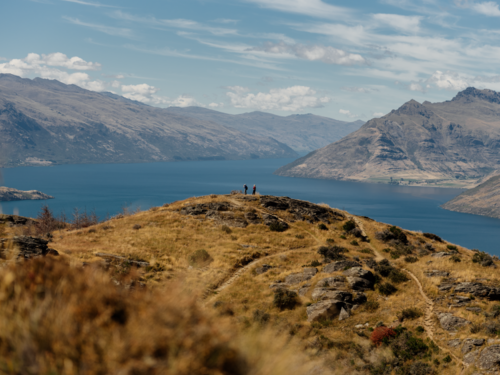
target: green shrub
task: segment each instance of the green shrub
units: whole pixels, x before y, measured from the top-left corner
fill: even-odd
[[[477,324],[471,324],[470,327],[470,333],[475,334],[475,333],[479,333],[480,332],[482,328],[481,325]]]
[[[421,358],[428,352],[429,348],[424,342],[423,340],[415,337],[409,332],[403,332],[392,342],[391,347],[395,356],[401,359],[406,360],[412,360],[417,358]]]
[[[353,240],[349,243],[354,246],[359,246],[359,242],[358,244],[357,240]]]
[[[291,291],[284,289],[277,289],[274,293],[273,305],[281,310],[290,309],[294,308],[298,302],[298,296],[296,292]]]
[[[452,357],[451,359],[450,355],[448,355],[444,357],[442,361],[445,363],[450,363],[452,361]]]
[[[325,240],[327,241],[326,242],[329,244],[333,244],[335,242],[333,238],[329,238]]]
[[[406,274],[406,273],[396,269],[393,269],[388,276],[388,279],[392,282],[396,284],[397,284],[408,281],[409,279]]]
[[[328,228],[324,223],[320,223],[318,226],[319,229],[322,230],[328,230]]]
[[[269,227],[270,230],[276,232],[284,232],[287,228],[284,226],[283,226],[281,222],[273,222]]]
[[[344,231],[348,232],[356,228],[356,224],[353,220],[349,220],[342,227]]]
[[[416,332],[420,334],[421,333],[425,332],[425,331],[424,327],[420,326],[417,326],[416,328]]]
[[[368,300],[365,304],[364,306],[366,311],[371,312],[373,312],[377,310],[380,306],[379,302],[371,300]]]
[[[393,285],[387,282],[385,283],[383,283],[378,286],[378,290],[380,294],[387,296],[394,294],[397,290],[397,288]]]
[[[390,248],[386,248],[382,250],[387,253],[391,252],[391,249]]]
[[[455,255],[454,255],[450,257],[449,260],[450,261],[456,263],[461,262],[461,258],[459,256]]]
[[[398,250],[391,250],[390,253],[391,258],[394,259],[399,259],[401,257],[402,253]]]
[[[381,274],[380,275],[384,277],[388,277],[391,272],[396,269],[390,264],[391,263],[387,260],[385,259],[381,261],[380,261],[376,267],[375,266],[375,271],[376,271]]]
[[[410,256],[406,256],[404,259],[405,262],[410,263],[414,263],[418,261],[418,258],[416,257]]]
[[[358,250],[362,253],[371,254],[373,254],[373,250],[365,248],[365,249]]]
[[[196,266],[198,267],[209,263],[213,261],[212,257],[210,256],[206,250],[202,249],[200,249],[189,255],[188,260],[189,264],[192,266]]]
[[[227,225],[223,225],[221,228],[222,231],[228,234],[231,234],[232,232],[232,231]]]
[[[398,318],[400,321],[409,320],[413,320],[418,318],[422,316],[423,314],[421,310],[416,308],[406,308],[408,309],[404,309],[398,314]]]
[[[335,245],[333,246],[321,246],[318,251],[319,254],[323,256],[325,260],[332,260],[332,261],[344,259],[345,258],[343,254],[349,251],[345,248],[340,246]]]
[[[447,247],[447,249],[452,250],[456,250],[457,252],[457,249],[458,251],[457,246],[448,244]]]
[[[342,235],[339,237],[342,239],[346,239],[346,236]]]
[[[443,242],[443,240],[438,236],[434,234],[430,233],[423,233],[423,236],[432,240],[434,240],[438,242]]]

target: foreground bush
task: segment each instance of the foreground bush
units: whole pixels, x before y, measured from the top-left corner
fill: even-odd
[[[375,328],[370,337],[370,339],[374,345],[379,346],[384,342],[387,343],[389,339],[390,339],[396,336],[396,332],[391,328],[389,328],[385,326],[380,326],[376,328]]]
[[[271,339],[248,335],[242,337],[227,318],[217,317],[204,310],[193,296],[172,285],[156,292],[143,289],[128,290],[114,285],[106,274],[89,266],[82,268],[46,258],[33,260],[0,269],[0,361],[2,373],[17,374],[144,374],[186,375],[191,374],[216,375],[246,375],[261,373],[260,369],[266,369],[266,374],[305,374],[311,369],[300,356],[300,352],[293,350],[294,356],[278,335]]]

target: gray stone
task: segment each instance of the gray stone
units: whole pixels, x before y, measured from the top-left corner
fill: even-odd
[[[373,273],[360,267],[353,267],[355,268],[350,268],[350,269],[343,272],[345,276],[357,277],[368,280],[372,282],[374,282],[375,279]]]
[[[500,345],[493,345],[483,349],[478,359],[477,364],[479,368],[490,371],[494,370],[499,371],[500,369]]]
[[[471,322],[465,319],[458,317],[457,317],[450,313],[437,313],[442,328],[448,331],[455,331],[457,328],[470,324]]]
[[[492,287],[483,284],[478,282],[465,282],[455,285],[455,292],[471,294],[476,297],[485,298],[492,300],[500,300],[500,288]]]
[[[251,224],[261,224],[262,222],[262,220],[259,215],[258,215],[254,212],[246,212],[244,215],[246,220]]]
[[[318,272],[317,268],[305,268],[304,267],[303,272],[288,275],[285,280],[285,284],[292,285],[297,284],[301,282],[309,280]]]
[[[478,349],[467,354],[463,357],[463,362],[468,365],[470,365],[475,362],[476,358],[478,357],[479,351]]]
[[[483,339],[465,339],[461,351],[464,354],[471,352],[473,349],[484,344],[485,340]]]
[[[449,272],[437,270],[429,270],[424,272],[424,274],[428,277],[447,277],[449,276]]]
[[[340,261],[334,262],[329,264],[324,267],[323,266],[322,272],[327,273],[331,273],[339,271],[341,271],[354,267],[361,267],[361,264],[357,262],[350,260],[342,260]]]
[[[289,228],[289,225],[284,221],[280,220],[277,216],[265,214],[263,214],[262,217],[265,225],[270,226],[273,224],[278,223],[279,223],[282,229],[285,230]]]
[[[345,277],[341,276],[332,276],[334,277],[330,277],[322,279],[316,284],[316,287],[322,287],[341,288],[345,287]]]
[[[11,247],[9,244],[11,242],[14,247],[18,252],[17,255],[17,259],[22,258],[27,259],[36,258],[41,256],[52,255],[59,255],[59,253],[55,250],[48,248],[48,241],[41,238],[36,237],[22,236],[14,237],[10,240],[6,238],[0,239],[0,258],[5,259]]]
[[[340,315],[342,309],[346,307],[345,303],[341,301],[331,300],[322,300],[307,307],[306,311],[307,313],[309,323],[310,322],[316,321],[324,319],[332,319]]]
[[[358,277],[353,277],[349,276],[348,278],[347,276],[347,281],[350,287],[354,290],[364,291],[365,290],[369,290],[373,289],[373,285],[374,285],[372,281]]]
[[[350,316],[350,315],[346,309],[342,308],[341,307],[341,311],[339,315],[339,321],[341,321],[349,318]]]
[[[439,258],[450,256],[454,254],[451,253],[445,252],[437,252],[439,253],[435,253],[430,256],[434,257]]]
[[[264,264],[262,267],[259,267],[255,269],[256,274],[259,275],[264,273],[268,271],[273,268],[272,266]]]
[[[301,287],[298,291],[298,294],[301,296],[305,296],[308,292],[310,288],[310,284],[305,284],[305,285]]]
[[[457,347],[461,344],[461,340],[459,339],[452,339],[454,340],[449,340],[447,344],[449,345],[447,346],[453,347]]]
[[[477,313],[481,313],[482,309],[479,307],[467,307],[466,310],[469,311]]]

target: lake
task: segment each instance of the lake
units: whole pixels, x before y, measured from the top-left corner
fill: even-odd
[[[476,248],[500,256],[500,220],[491,218],[442,210],[439,206],[459,194],[463,190],[455,189],[414,187],[281,177],[272,174],[277,168],[292,161],[291,159],[258,159],[254,160],[132,164],[67,165],[47,167],[22,167],[3,170],[5,186],[25,190],[39,190],[56,198],[48,201],[33,201],[1,202],[2,213],[16,213],[26,216],[36,216],[42,205],[47,204],[56,214],[64,210],[69,217],[74,208],[93,210],[102,218],[120,212],[123,207],[146,209],[166,203],[191,197],[212,194],[225,194],[233,190],[241,190],[245,182],[250,188],[256,183],[258,193],[286,196],[318,203],[326,203],[331,206],[346,210],[354,214],[368,216],[378,221],[389,223],[408,229],[434,233],[451,242],[470,248]]]

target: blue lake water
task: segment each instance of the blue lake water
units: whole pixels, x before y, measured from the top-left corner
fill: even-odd
[[[3,185],[24,190],[39,190],[57,199],[45,201],[2,202],[1,207],[3,213],[16,213],[26,216],[36,216],[42,205],[47,204],[56,214],[64,210],[69,217],[74,208],[93,210],[102,218],[118,213],[123,207],[147,209],[164,203],[196,196],[228,193],[232,190],[240,190],[245,183],[250,187],[256,183],[258,193],[287,196],[317,203],[326,203],[333,207],[344,209],[354,214],[368,216],[379,221],[396,225],[408,229],[434,233],[454,243],[500,255],[500,220],[479,216],[446,211],[438,207],[458,194],[463,190],[455,189],[410,187],[337,181],[280,177],[272,174],[277,168],[292,161],[291,159],[269,159],[263,160],[185,162],[173,163],[77,165],[65,165],[49,167],[28,167],[3,169],[4,181]]]

